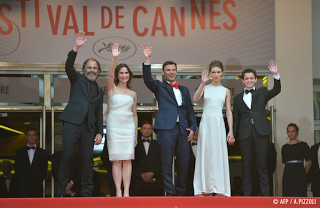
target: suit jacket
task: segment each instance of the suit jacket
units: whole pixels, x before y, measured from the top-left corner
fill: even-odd
[[[320,189],[320,173],[318,157],[318,151],[320,147],[320,143],[317,143],[311,147],[312,161],[312,165],[308,174],[308,183],[311,183],[311,191],[314,192],[319,191]]]
[[[159,146],[157,141],[151,139],[150,146],[149,145],[148,155],[146,155],[145,149],[143,143],[143,142],[140,138],[137,145],[135,149],[135,188],[142,188],[143,184],[146,184],[140,176],[142,173],[147,172],[153,172],[154,174],[153,178],[155,178],[157,182],[153,183],[146,183],[149,188],[162,188],[162,177],[161,173],[162,169],[161,156],[160,146]]]
[[[14,198],[18,197],[18,193],[17,189],[18,187],[17,180],[15,176],[16,175],[11,175],[11,178],[9,191],[8,191],[5,183],[4,176],[1,176],[0,179],[0,198]]]
[[[73,67],[77,53],[72,50],[68,53],[68,57],[65,66],[65,70],[69,80],[71,84],[69,101],[66,107],[62,113],[59,117],[60,120],[76,124],[82,124],[87,114],[88,118],[88,126],[91,132],[95,132],[97,134],[103,134],[103,120],[102,109],[103,97],[104,93],[97,84],[98,90],[98,95],[94,100],[90,99],[90,85],[88,80],[83,75],[76,71],[74,67]]]
[[[275,96],[280,93],[281,89],[281,85],[279,80],[274,79],[274,85],[273,89],[269,90],[265,87],[261,87],[252,93],[252,100],[251,109],[249,109],[243,99],[243,92],[234,97],[233,114],[233,132],[235,136],[238,135],[238,139],[240,140],[248,138],[250,135],[252,126],[251,119],[253,119],[254,125],[257,131],[261,136],[271,135],[272,131],[267,118],[265,107],[268,101]]]
[[[70,174],[68,182],[73,181],[74,185],[72,189],[76,194],[76,196],[81,195],[81,177],[80,158],[80,154],[76,152],[73,160]],[[57,180],[58,182],[58,175],[60,164],[61,159],[61,155],[62,151],[56,151],[52,156],[52,175],[56,182]]]
[[[169,130],[173,129],[176,123],[177,117],[179,114],[179,121],[181,133],[187,136],[190,134],[185,128],[190,128],[194,132],[196,131],[197,125],[196,119],[191,100],[188,88],[183,86],[179,85],[179,90],[181,91],[182,99],[182,105],[178,106],[172,87],[166,80],[162,82],[153,79],[151,73],[151,65],[147,65],[143,64],[143,76],[144,82],[149,89],[154,93],[158,102],[158,111],[153,129],[156,131],[157,129]]]
[[[15,166],[15,170],[16,176],[18,180],[18,193],[19,197],[43,197],[43,185],[42,183],[46,176],[48,163],[47,162],[47,154],[46,150],[44,150],[37,146],[35,152],[31,166],[30,164],[27,149],[27,145],[17,151],[16,155]]]

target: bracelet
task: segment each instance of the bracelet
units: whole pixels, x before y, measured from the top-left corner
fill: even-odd
[[[117,57],[115,56],[113,56],[112,61],[115,62],[117,61]]]

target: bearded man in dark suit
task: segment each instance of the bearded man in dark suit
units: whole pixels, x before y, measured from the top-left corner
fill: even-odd
[[[69,53],[65,66],[65,70],[71,85],[69,102],[59,118],[63,123],[62,148],[62,153],[58,176],[57,189],[57,195],[62,197],[66,194],[66,190],[69,180],[71,165],[74,157],[76,145],[79,141],[80,146],[81,164],[81,196],[91,197],[94,185],[92,181],[93,167],[93,148],[94,144],[98,145],[102,142],[103,124],[102,108],[104,94],[97,84],[96,80],[101,70],[99,62],[92,58],[88,59],[84,62],[82,70],[83,74],[77,72],[73,66],[79,49],[84,45],[87,40],[84,37],[85,32],[81,31],[76,34],[76,42],[74,47]]]
[[[272,133],[267,117],[265,107],[269,100],[279,94],[281,90],[280,77],[276,63],[277,62],[271,61],[269,63],[269,69],[274,78],[274,89],[268,90],[265,86],[255,90],[255,84],[257,80],[256,70],[252,69],[244,69],[242,72],[242,81],[246,87],[243,92],[234,97],[233,116],[234,124],[233,122],[234,130],[234,134],[239,141],[240,152],[242,160],[242,170],[243,174],[242,179],[244,196],[250,196],[252,191],[252,183],[251,179],[252,169],[252,160],[255,156],[256,164],[258,169],[260,186],[262,196],[269,196],[269,188],[267,168],[267,149],[268,143],[267,136]]]

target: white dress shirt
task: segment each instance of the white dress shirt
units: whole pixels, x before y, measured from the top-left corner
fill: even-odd
[[[144,140],[149,140],[150,142],[143,142],[144,148],[147,156],[148,154],[149,147],[151,142],[151,137],[147,138],[149,139],[144,139],[142,136],[141,140],[142,138],[142,142]]]
[[[243,94],[243,99],[246,104],[247,105],[249,109],[251,109],[252,97],[252,93],[250,92],[246,94],[245,92]],[[244,88],[244,91],[247,89],[245,88]],[[252,88],[255,90],[255,87]]]
[[[177,88],[173,88],[173,91],[177,102],[178,106],[181,106],[182,104],[182,97],[181,92],[179,88],[175,89]],[[179,122],[179,114],[177,117],[177,122]],[[171,84],[169,83],[171,82],[167,81],[168,84]],[[173,85],[175,83],[174,81]]]
[[[10,179],[6,179],[5,182],[8,193],[9,192],[11,180],[11,176],[8,176],[9,178]],[[5,177],[8,178],[7,177],[3,175],[3,177]]]
[[[36,148],[36,145],[34,145],[35,149],[31,149],[27,150],[29,158],[30,164],[31,165],[33,160]],[[28,145],[26,145],[30,147],[32,146]]]

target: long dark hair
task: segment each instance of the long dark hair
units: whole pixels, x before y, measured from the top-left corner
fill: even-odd
[[[132,82],[133,74],[129,67],[124,63],[120,63],[120,64],[116,66],[115,71],[115,73],[114,84],[117,85],[119,84],[119,80],[118,76],[120,69],[124,67],[127,68],[127,69],[129,73],[129,79],[127,83],[127,88],[130,89],[132,88]]]

